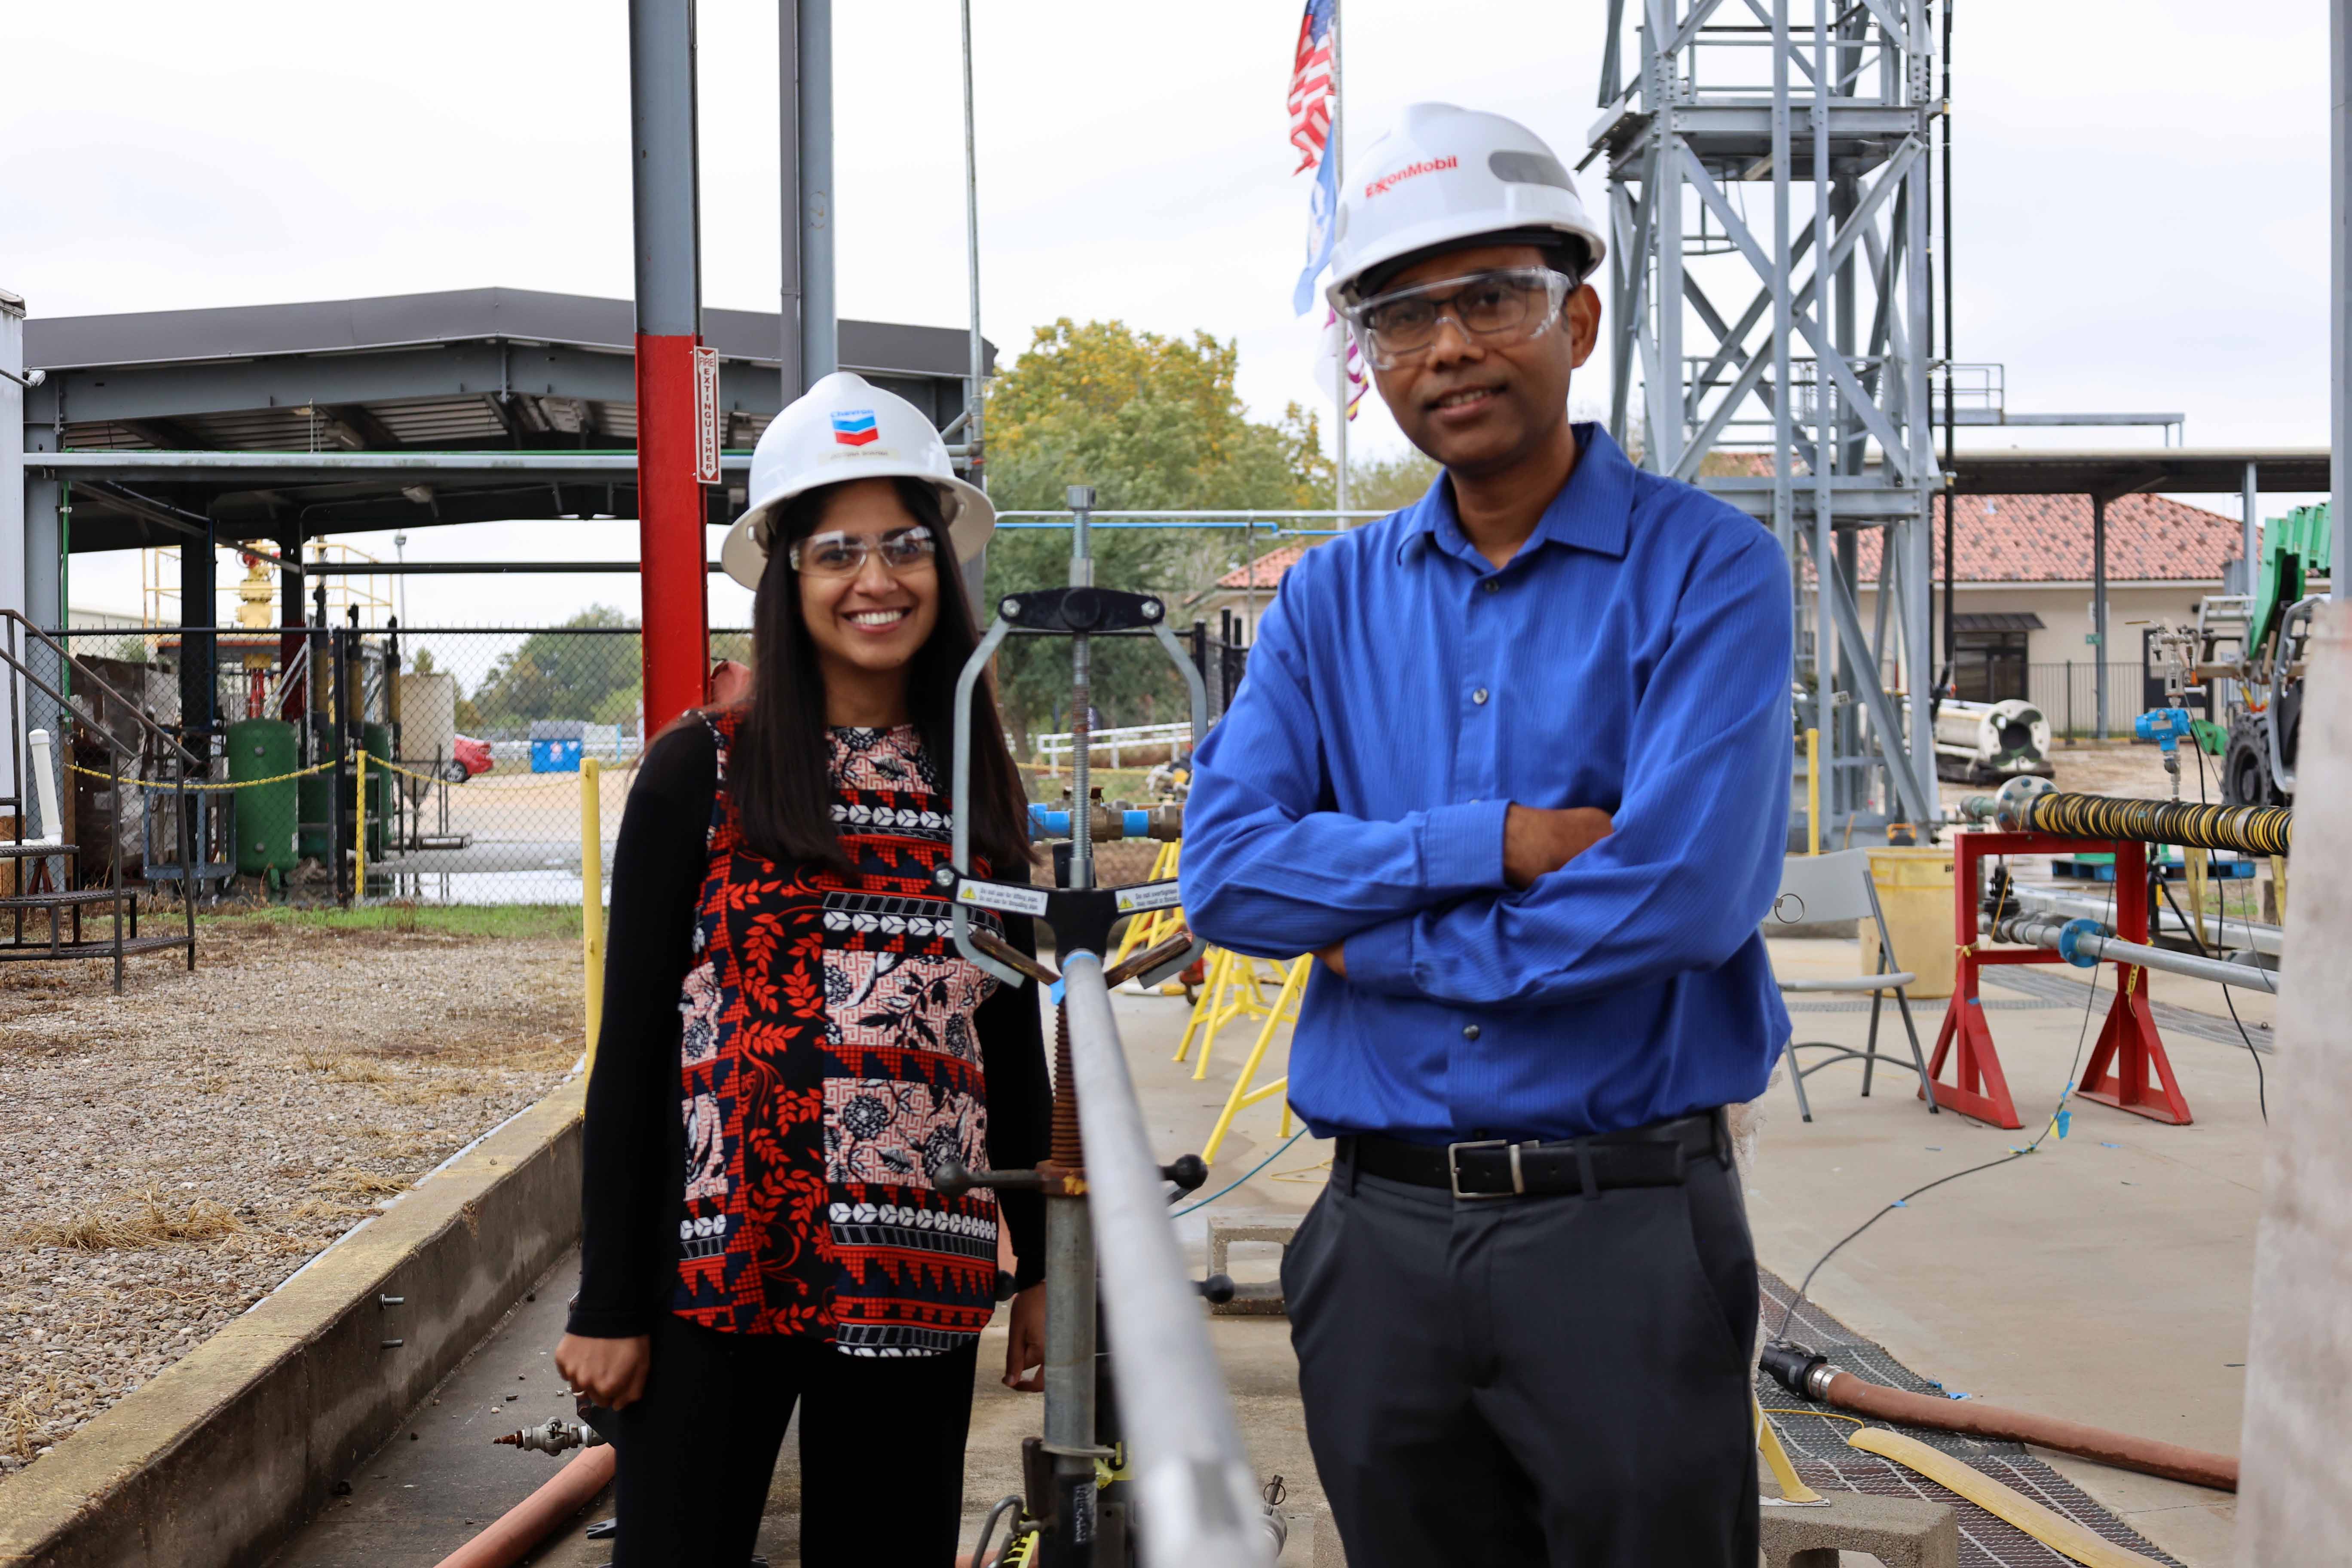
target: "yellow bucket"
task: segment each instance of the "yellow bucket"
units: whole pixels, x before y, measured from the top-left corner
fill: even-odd
[[[1919,975],[1907,993],[1914,998],[1946,998],[1953,993],[1956,967],[1954,942],[1954,854],[1949,848],[1932,847],[1868,848],[1873,882],[1895,951],[1895,966]],[[1861,972],[1868,975],[1878,969],[1880,942],[1875,923],[1866,919],[1859,921]]]

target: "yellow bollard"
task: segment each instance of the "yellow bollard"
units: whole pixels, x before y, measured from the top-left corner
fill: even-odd
[[[585,1058],[592,1071],[600,1031],[604,930],[601,844],[601,761],[586,757],[581,763],[583,989]]]
[[[1821,853],[1820,792],[1820,752],[1818,729],[1809,727],[1805,732],[1806,752],[1808,765],[1808,830],[1809,854],[1817,856]]]

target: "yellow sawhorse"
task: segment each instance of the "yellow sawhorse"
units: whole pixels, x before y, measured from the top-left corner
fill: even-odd
[[[1263,1019],[1272,1012],[1274,1004],[1268,1001],[1265,987],[1270,984],[1278,989],[1286,977],[1283,966],[1270,961],[1249,958],[1221,948],[1211,948],[1206,960],[1205,982],[1172,1059],[1182,1063],[1197,1035],[1202,1050],[1192,1077],[1196,1081],[1205,1079],[1213,1042],[1223,1026],[1238,1017]]]
[[[1237,1112],[1252,1105],[1284,1093],[1287,1084],[1286,1075],[1262,1086],[1253,1087],[1254,1080],[1277,1028],[1286,1022],[1296,1024],[1313,960],[1312,955],[1302,955],[1290,963],[1285,979],[1232,1091],[1201,1153],[1204,1163],[1213,1161]],[[1279,1134],[1287,1136],[1290,1127],[1290,1110],[1285,1102]],[[1204,1045],[1202,1065],[1205,1068],[1206,1049]]]
[[[1126,959],[1134,950],[1147,949],[1176,934],[1186,923],[1181,907],[1155,910],[1131,918],[1112,962],[1113,966]],[[1178,876],[1181,840],[1173,840],[1161,843],[1147,879],[1157,882]]]

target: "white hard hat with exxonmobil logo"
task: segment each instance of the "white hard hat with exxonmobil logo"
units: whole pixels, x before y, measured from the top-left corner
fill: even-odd
[[[791,500],[818,487],[866,479],[914,479],[929,482],[938,490],[955,557],[967,562],[981,552],[994,526],[995,513],[984,492],[955,475],[945,442],[931,422],[908,402],[846,371],[827,374],[781,412],[761,435],[751,460],[749,509],[731,529],[721,549],[721,563],[730,578],[756,591],[766,565],[772,519]]]
[[[1538,135],[1508,118],[1441,103],[1407,106],[1399,123],[1381,137],[1349,169],[1339,198],[1328,297],[1336,309],[1360,302],[1364,277],[1399,261],[1488,235],[1544,243],[1556,237],[1581,242],[1583,264],[1569,269],[1579,283],[1606,255],[1605,237],[1584,211],[1569,172]]]

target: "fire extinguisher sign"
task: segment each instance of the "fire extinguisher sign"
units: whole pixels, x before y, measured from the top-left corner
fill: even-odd
[[[696,480],[702,485],[717,485],[721,481],[720,462],[721,429],[719,355],[716,350],[698,345],[693,349],[696,424]]]

